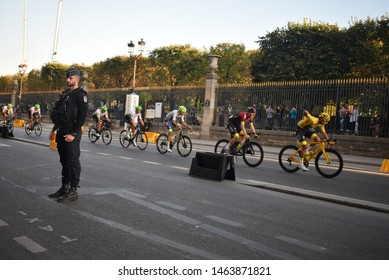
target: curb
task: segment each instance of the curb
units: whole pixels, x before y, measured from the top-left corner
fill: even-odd
[[[358,208],[376,211],[378,212],[389,213],[389,205],[367,201],[345,197],[313,191],[305,190],[287,186],[252,180],[246,180],[247,184],[242,182],[242,184],[254,187],[295,195],[325,201],[344,205]]]

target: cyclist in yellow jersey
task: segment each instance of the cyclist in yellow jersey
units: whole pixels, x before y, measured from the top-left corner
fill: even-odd
[[[299,167],[304,171],[308,171],[304,164],[304,157],[307,151],[308,145],[306,138],[308,138],[316,142],[321,141],[320,137],[315,133],[314,128],[318,127],[324,138],[324,139],[328,140],[329,138],[325,130],[325,126],[330,120],[329,114],[324,112],[319,115],[319,118],[313,116],[307,111],[305,109],[303,113],[304,117],[297,123],[296,134],[298,139],[302,146],[302,150],[300,154],[301,160]]]

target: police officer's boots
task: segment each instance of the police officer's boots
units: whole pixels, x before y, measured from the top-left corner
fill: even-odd
[[[77,187],[75,187],[71,186],[68,192],[62,196],[57,199],[58,203],[59,202],[73,201],[78,199]]]
[[[61,188],[56,192],[49,195],[50,198],[59,198],[63,196],[68,192],[70,188],[70,184],[63,184]]]

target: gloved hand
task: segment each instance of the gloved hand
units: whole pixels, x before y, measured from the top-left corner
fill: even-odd
[[[250,138],[250,135],[246,134],[245,136],[245,140],[246,139]]]

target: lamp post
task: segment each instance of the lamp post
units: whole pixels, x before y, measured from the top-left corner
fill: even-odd
[[[21,106],[22,91],[23,89],[22,90],[23,84],[23,78],[27,68],[27,64],[23,63],[22,63],[18,66],[19,68],[20,81],[19,94],[19,105]]]
[[[132,40],[127,44],[128,46],[128,51],[130,55],[130,57],[134,62],[133,72],[132,89],[132,93],[134,92],[136,79],[136,74],[137,60],[141,57],[143,52],[145,49],[145,42],[142,37],[140,41],[138,41],[139,54],[134,54],[135,46],[135,45]]]

